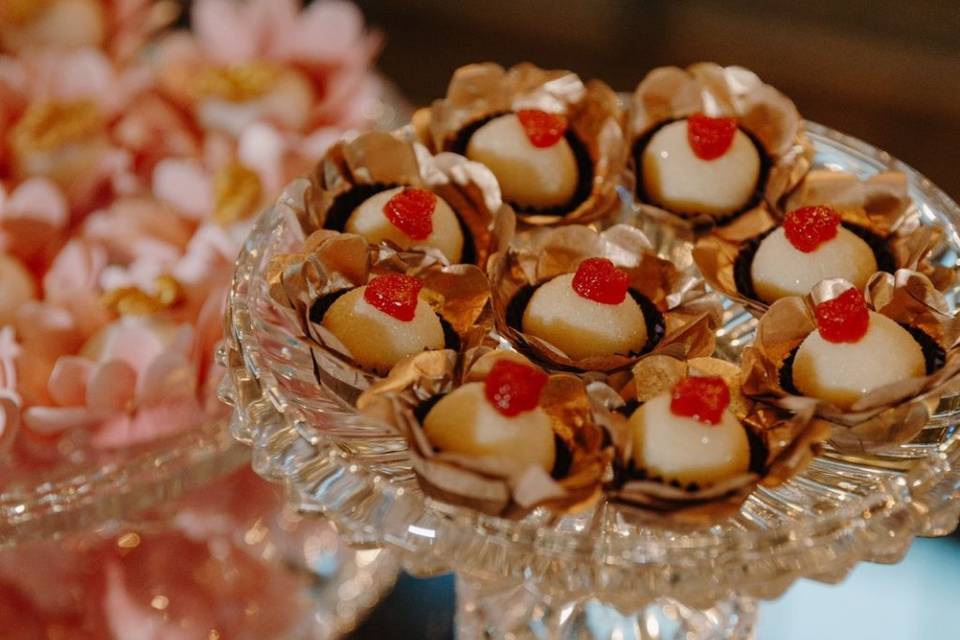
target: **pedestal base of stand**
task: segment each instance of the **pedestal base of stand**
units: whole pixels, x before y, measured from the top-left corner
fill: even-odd
[[[533,583],[494,586],[487,582],[470,581],[457,577],[457,640],[524,640],[531,639],[600,640],[747,640],[754,638],[757,610],[755,600],[735,596],[705,609],[693,609],[671,598],[658,598],[634,608],[610,602],[601,597],[586,596],[578,599],[561,600],[542,594]]]

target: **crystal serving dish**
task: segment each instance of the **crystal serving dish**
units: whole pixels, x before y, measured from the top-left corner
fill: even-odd
[[[326,514],[353,545],[386,545],[399,553],[405,568],[419,575],[456,570],[460,600],[458,623],[462,637],[677,638],[741,638],[752,636],[756,599],[777,598],[799,577],[837,583],[860,561],[898,562],[916,535],[944,535],[955,528],[960,508],[960,396],[944,398],[917,440],[872,454],[845,455],[827,448],[803,474],[776,488],[755,490],[736,516],[707,527],[651,526],[638,523],[616,505],[602,503],[591,511],[557,519],[541,509],[516,522],[431,500],[421,492],[408,462],[405,443],[385,429],[364,420],[316,384],[309,347],[269,299],[263,267],[274,255],[299,249],[304,239],[295,216],[306,182],[295,181],[251,233],[240,256],[228,307],[230,396],[235,405],[233,434],[252,445],[254,468],[266,478],[285,483],[297,508]],[[954,269],[960,249],[960,208],[933,184],[900,161],[860,141],[811,122],[807,131],[816,148],[816,167],[848,170],[865,177],[887,168],[904,172],[910,180],[911,194],[925,223],[945,226],[948,245],[932,259]],[[750,340],[756,321],[739,307],[729,307],[718,335],[718,356],[733,359]],[[686,259],[690,248],[659,236],[654,242],[672,259]],[[957,288],[946,292],[951,308],[957,308]],[[628,194],[624,194],[624,214],[632,213]]]

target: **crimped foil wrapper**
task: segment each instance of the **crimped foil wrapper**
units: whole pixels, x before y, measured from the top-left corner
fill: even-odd
[[[445,332],[456,334],[458,351],[465,352],[480,345],[491,328],[490,291],[486,275],[475,265],[446,265],[427,254],[415,252],[399,252],[385,246],[370,245],[359,236],[321,229],[308,236],[302,253],[279,255],[271,263],[266,274],[271,297],[300,328],[310,343],[317,379],[321,386],[349,404],[353,404],[360,393],[369,388],[383,377],[362,368],[353,358],[341,342],[319,323],[310,318],[314,304],[365,284],[374,276],[390,273],[403,273],[417,277],[424,283],[420,296],[427,300],[445,325]]]
[[[592,164],[592,177],[584,187],[583,198],[570,210],[520,212],[522,225],[539,226],[591,222],[613,215],[619,206],[616,189],[626,163],[626,148],[620,103],[616,93],[602,81],[592,80],[585,84],[571,71],[541,69],[530,63],[522,63],[506,70],[493,62],[467,65],[456,70],[450,82],[446,97],[435,101],[430,108],[419,111],[414,117],[414,130],[436,152],[453,150],[461,133],[466,127],[496,116],[522,109],[539,109],[567,117],[569,129],[583,146]]]
[[[869,308],[898,322],[917,336],[929,364],[934,364],[934,370],[924,377],[913,378],[877,389],[867,394],[846,410],[828,402],[796,394],[784,388],[780,370],[806,336],[817,329],[813,310],[816,304],[833,298],[853,286],[842,279],[823,280],[805,297],[790,297],[777,300],[760,319],[755,343],[744,350],[742,358],[743,381],[742,390],[749,397],[789,410],[804,411],[809,408],[832,425],[831,443],[840,450],[853,452],[871,451],[910,440],[917,436],[940,399],[957,394],[960,369],[960,318],[952,315],[942,294],[937,291],[928,277],[918,272],[902,269],[893,274],[878,272],[867,284],[865,296]]]
[[[616,445],[615,478],[605,489],[607,500],[633,508],[629,511],[640,518],[676,524],[707,524],[735,514],[749,494],[759,485],[770,487],[777,486],[802,471],[818,451],[821,443],[830,433],[828,424],[815,418],[811,407],[795,413],[753,401],[740,392],[740,368],[735,364],[710,357],[685,360],[659,354],[638,362],[630,377],[618,392],[603,384],[593,383],[590,388],[591,398],[608,411],[607,426]],[[627,411],[658,395],[670,392],[674,385],[689,375],[721,376],[729,386],[731,394],[730,410],[748,431],[751,447],[751,468],[749,472],[707,487],[679,487],[655,481],[635,478],[631,473],[632,448]]]
[[[814,149],[804,133],[804,122],[792,101],[747,69],[735,66],[725,67],[712,63],[697,63],[685,69],[677,67],[662,67],[651,70],[640,83],[632,96],[628,118],[628,137],[634,177],[633,192],[637,193],[642,177],[637,170],[638,145],[646,141],[657,128],[672,121],[700,113],[713,117],[734,117],[742,129],[750,134],[766,153],[766,173],[758,187],[758,198],[744,211],[719,219],[707,215],[687,216],[644,202],[638,202],[641,214],[663,221],[691,228],[699,234],[728,223],[758,208],[773,207],[797,185],[810,168]]]
[[[413,186],[430,190],[449,204],[461,221],[465,239],[465,251],[469,246],[472,254],[461,261],[483,265],[490,251],[492,221],[497,211],[503,206],[496,178],[485,166],[453,153],[432,154],[421,144],[407,140],[402,132],[393,133],[374,131],[341,141],[331,147],[309,177],[311,185],[305,190],[303,206],[296,211],[305,234],[324,228],[342,231],[349,214],[365,200],[380,191],[399,186]],[[442,254],[434,248],[423,247],[422,251],[443,259]]]
[[[538,466],[522,468],[505,460],[492,457],[479,458],[434,450],[422,428],[420,410],[463,383],[482,380],[488,372],[493,361],[499,358],[524,359],[519,354],[502,350],[484,350],[464,367],[465,373],[458,373],[456,353],[448,350],[421,353],[398,364],[387,377],[363,393],[358,400],[358,408],[367,417],[390,426],[407,439],[412,466],[425,493],[445,502],[469,507],[488,514],[518,519],[536,507],[545,506],[558,513],[573,511],[590,506],[600,495],[600,488],[613,454],[603,430],[595,420],[593,407],[582,381],[570,374],[552,375],[541,395],[541,406],[550,416],[556,437],[567,447],[571,455],[568,469],[563,477],[554,478]]]
[[[543,230],[512,239],[508,215],[500,219],[495,233],[499,249],[490,259],[488,270],[491,283],[494,319],[498,333],[515,347],[549,370],[611,373],[626,369],[642,358],[652,354],[667,354],[684,358],[708,355],[715,349],[715,329],[719,324],[722,311],[718,296],[707,292],[704,282],[691,270],[681,271],[671,262],[658,257],[646,236],[634,227],[618,224],[600,232],[588,226],[576,225]],[[574,272],[581,260],[593,257],[606,257],[628,274],[630,288],[643,296],[649,304],[644,310],[650,341],[643,353],[578,359],[572,359],[550,343],[520,330],[517,315],[522,316],[523,308],[511,308],[515,296],[528,294],[535,287],[561,274]]]
[[[919,271],[930,277],[938,289],[943,290],[953,284],[956,276],[953,270],[932,263],[926,258],[943,247],[944,233],[941,228],[922,224],[921,218],[908,193],[908,179],[901,172],[883,172],[865,179],[848,172],[815,169],[807,175],[796,190],[786,198],[784,212],[805,206],[828,205],[840,212],[843,223],[866,239],[876,255],[880,270],[894,273],[898,268]],[[770,305],[748,295],[744,290],[748,285],[752,257],[764,236],[779,224],[772,215],[748,215],[731,226],[697,241],[693,251],[694,259],[703,277],[715,290],[740,303],[756,315],[762,314]]]

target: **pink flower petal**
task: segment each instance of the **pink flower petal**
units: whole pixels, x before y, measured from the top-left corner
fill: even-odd
[[[0,390],[0,454],[9,450],[19,428],[20,420],[21,401],[18,395],[13,390]]]
[[[91,438],[91,443],[94,447],[109,449],[126,447],[154,440],[185,431],[198,425],[204,416],[194,398],[177,401],[170,401],[158,406],[139,409],[132,416],[125,414],[115,414],[111,419],[104,421]]]
[[[96,411],[121,412],[132,408],[137,381],[137,372],[126,363],[118,360],[112,360],[99,365],[94,371],[87,385],[85,398],[87,406]]]
[[[169,204],[191,219],[202,220],[210,216],[213,209],[213,190],[210,176],[199,163],[193,160],[171,159],[161,160],[154,169],[152,183],[152,191],[158,199]]]
[[[229,0],[199,0],[193,4],[191,15],[191,24],[207,55],[223,63],[246,61],[255,58],[258,50],[257,25],[252,20],[248,20],[242,4]]]
[[[336,0],[328,0],[313,3],[302,11],[297,22],[295,29],[277,41],[277,50],[273,53],[283,57],[307,62],[329,64],[353,57],[358,53],[357,44],[364,36],[364,21],[362,13],[353,3]]]
[[[38,406],[27,408],[23,414],[23,423],[25,427],[39,434],[54,434],[73,429],[91,429],[106,419],[110,415],[94,412],[85,407],[69,407],[65,408],[55,407]]]
[[[186,355],[170,351],[165,353],[154,359],[143,373],[138,381],[136,394],[138,407],[158,407],[173,401],[181,401],[185,399],[195,399],[198,384],[196,368]]]
[[[101,362],[119,360],[124,362],[140,375],[149,367],[150,363],[164,351],[170,328],[160,324],[152,323],[146,319],[135,317],[123,318],[107,327],[102,334],[102,339],[99,345],[99,352],[91,355]]]
[[[48,392],[52,401],[63,407],[76,406],[81,406],[85,405],[88,384],[96,365],[88,359],[74,356],[65,356],[57,360],[48,382]]]
[[[68,210],[66,200],[58,187],[51,181],[42,177],[34,177],[26,180],[19,185],[2,204],[0,211],[0,218],[5,223],[12,219],[29,220],[46,225],[52,231],[60,230],[66,225],[68,218]]]

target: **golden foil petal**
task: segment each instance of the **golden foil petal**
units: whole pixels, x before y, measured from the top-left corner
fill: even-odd
[[[247,218],[251,216],[259,210],[263,195],[261,180],[256,172],[239,162],[231,162],[219,170],[213,179],[214,201],[213,219],[219,224],[226,226]]]
[[[273,87],[280,74],[280,70],[273,65],[262,61],[247,62],[207,68],[201,71],[195,80],[195,89],[199,95],[219,98],[233,102],[242,102],[263,96]]]
[[[179,282],[170,275],[163,275],[156,278],[154,285],[156,290],[151,294],[138,287],[123,287],[104,293],[101,299],[102,304],[111,311],[120,315],[150,315],[171,308],[183,300],[183,291]]]

